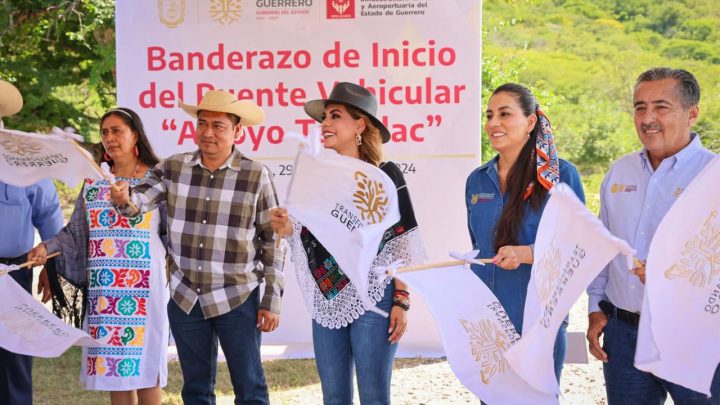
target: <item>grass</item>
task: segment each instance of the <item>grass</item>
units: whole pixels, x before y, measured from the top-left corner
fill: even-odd
[[[84,405],[95,405],[110,404],[109,395],[105,392],[85,390],[79,383],[81,348],[73,347],[60,357],[51,359],[34,358],[33,377],[34,405],[54,405],[61,404]],[[319,384],[314,359],[301,359],[299,360],[276,360],[264,362],[263,365],[272,403],[283,403],[283,393],[298,388]],[[169,362],[168,373],[168,385],[164,388],[163,404],[181,405],[182,375],[178,361]],[[232,404],[233,392],[226,363],[218,363],[216,393],[219,404]],[[444,361],[439,359],[396,359],[394,369],[401,369]]]

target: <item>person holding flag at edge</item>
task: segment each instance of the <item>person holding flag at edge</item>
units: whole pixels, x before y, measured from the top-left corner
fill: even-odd
[[[659,225],[678,197],[693,180],[717,155],[703,146],[699,134],[690,131],[699,116],[700,88],[696,78],[689,71],[665,67],[650,68],[638,76],[633,94],[634,122],[638,136],[644,147],[641,151],[629,154],[613,163],[603,181],[600,191],[600,219],[612,234],[627,241],[637,251],[634,269],[630,272],[621,257],[615,257],[587,288],[589,319],[587,335],[590,353],[602,362],[609,405],[648,403],[664,403],[668,393],[678,404],[720,404],[720,366],[716,369],[712,390],[712,398],[639,369],[634,365],[645,286],[645,264],[652,240]],[[604,333],[603,344],[599,340]],[[667,297],[674,300],[682,297]]]
[[[32,185],[24,187],[15,187],[0,180],[0,218],[2,218],[2,230],[0,230],[0,264],[7,265],[21,264],[26,261],[26,253],[32,248],[35,227],[44,241],[55,236],[62,227],[63,219],[57,193],[51,179],[45,178]],[[0,404],[27,405],[32,404],[32,357],[13,353],[0,347]],[[22,108],[23,102],[22,96],[16,87],[7,81],[0,80],[0,129],[4,128],[2,118],[16,113]],[[9,275],[30,294],[33,275],[32,267],[10,272]],[[58,258],[47,262],[47,266],[53,266]]]

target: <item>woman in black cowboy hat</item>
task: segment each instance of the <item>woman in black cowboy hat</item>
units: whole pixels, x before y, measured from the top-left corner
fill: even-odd
[[[336,264],[328,272],[317,278],[310,270],[327,263],[336,263],[333,257],[303,225],[288,217],[287,212],[280,207],[271,213],[273,228],[278,235],[289,236],[297,276],[309,311],[313,319],[313,340],[317,366],[320,377],[325,405],[353,403],[353,373],[356,369],[361,404],[390,404],[390,383],[393,361],[398,342],[407,329],[407,311],[411,303],[405,284],[397,280],[383,280],[369,269],[369,294],[378,308],[390,313],[389,319],[367,310],[355,287]],[[304,107],[307,114],[322,124],[322,133],[325,147],[380,167],[394,182],[398,191],[401,220],[386,231],[375,263],[391,263],[399,259],[409,264],[424,260],[424,252],[408,191],[401,170],[392,162],[382,162],[382,144],[390,140],[389,130],[376,117],[377,99],[366,89],[353,83],[337,83],[328,98],[307,102]],[[336,281],[330,285],[320,282],[328,279]]]

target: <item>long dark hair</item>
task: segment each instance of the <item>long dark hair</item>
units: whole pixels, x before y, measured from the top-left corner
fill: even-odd
[[[496,251],[501,247],[509,245],[519,245],[518,236],[525,213],[527,201],[532,209],[539,210],[547,196],[547,190],[537,182],[536,156],[536,141],[540,128],[539,122],[537,122],[514,164],[510,169],[506,182],[506,191],[508,198],[495,230],[495,236],[494,247]],[[537,114],[538,104],[536,98],[529,89],[521,85],[513,83],[507,83],[498,87],[492,94],[505,93],[512,95],[518,103],[524,115],[528,117],[533,114]],[[532,187],[530,195],[526,198],[528,187]]]
[[[136,145],[138,149],[138,156],[140,161],[151,168],[156,165],[159,161],[153,150],[145,133],[143,125],[141,120],[137,113],[128,108],[122,107],[118,107],[107,112],[101,117],[100,126],[102,128],[103,123],[108,117],[113,116],[120,118],[132,131],[138,134],[138,139]],[[103,154],[101,158],[101,162],[106,162],[112,166],[114,162],[105,158],[105,154]]]

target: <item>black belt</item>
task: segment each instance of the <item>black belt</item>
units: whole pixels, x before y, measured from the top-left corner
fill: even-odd
[[[614,317],[634,326],[639,326],[640,314],[638,313],[627,311],[616,307],[608,301],[601,301],[599,305],[603,312],[609,317]]]
[[[6,265],[17,264],[21,264],[24,260],[26,257],[26,255],[22,255],[14,258],[1,258],[0,256],[0,264]]]

